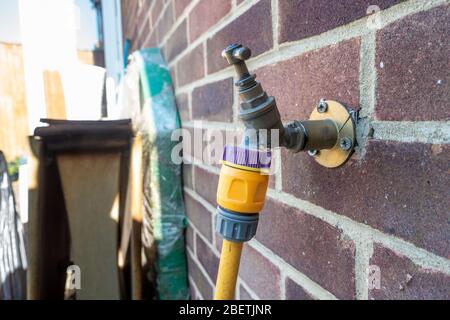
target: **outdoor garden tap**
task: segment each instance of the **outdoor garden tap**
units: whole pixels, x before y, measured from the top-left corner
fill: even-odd
[[[284,147],[294,152],[306,151],[320,164],[329,168],[341,166],[350,158],[355,145],[355,131],[356,113],[335,101],[321,99],[317,106],[313,108],[310,118],[302,121],[298,120],[283,124],[275,99],[266,93],[254,75],[250,74],[245,61],[251,57],[251,50],[238,44],[231,44],[221,53],[229,64],[234,66],[236,73],[236,85],[241,100],[239,114],[239,118],[245,125],[244,137],[240,146],[225,146],[217,192],[217,212],[216,231],[224,238],[216,286],[215,300],[233,299],[243,243],[249,240],[255,235],[260,213],[263,209],[269,180],[268,170],[271,162],[271,149],[278,147]]]

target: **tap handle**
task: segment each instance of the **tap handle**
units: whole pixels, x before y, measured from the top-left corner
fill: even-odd
[[[236,48],[233,52],[233,57],[241,61],[244,61],[250,58],[251,56],[251,51],[249,48],[241,46],[242,47]]]
[[[251,50],[249,48],[245,47],[240,44],[230,44],[222,51],[222,55],[227,61],[230,65],[235,64],[245,63],[244,61],[250,58],[251,54]]]
[[[247,67],[245,61],[251,57],[251,51],[249,48],[245,47],[240,44],[231,44],[225,48],[222,52],[222,56],[226,59],[229,64],[234,66],[237,74],[237,79],[241,79],[245,78],[249,76],[249,72]]]

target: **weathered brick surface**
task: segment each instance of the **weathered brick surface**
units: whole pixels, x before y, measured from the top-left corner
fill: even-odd
[[[274,200],[268,200],[261,214],[256,239],[266,246],[290,264],[339,298],[346,299],[353,299],[355,295],[354,272],[354,243],[339,230],[318,219]]]
[[[251,48],[254,57],[272,48],[273,43],[272,32],[271,5],[271,0],[261,0],[243,14],[219,31],[207,42],[208,62],[208,73],[213,73],[227,66],[226,61],[222,58],[221,53],[224,48],[231,43],[242,43]]]
[[[125,1],[121,1],[121,12],[123,16],[122,18],[122,22],[125,22],[125,26],[127,21],[130,15],[130,11],[132,3],[130,2]]]
[[[186,49],[187,45],[187,25],[185,20],[178,26],[168,40],[165,47],[165,52],[167,61],[169,62],[173,59],[179,54]]]
[[[167,35],[173,24],[174,23],[173,12],[172,4],[168,6],[167,6],[163,12],[161,16],[161,17],[157,23],[158,37],[160,41]]]
[[[193,228],[192,228],[189,223],[188,225],[185,232],[186,245],[194,252],[194,246],[195,236]]]
[[[201,270],[198,265],[192,258],[189,253],[187,258],[188,264],[188,270],[189,274],[195,282],[195,284],[200,292],[204,299],[211,300],[213,297],[213,287],[208,281],[205,275]]]
[[[306,53],[300,56],[259,69],[255,71],[258,80],[268,94],[275,97],[283,120],[299,120],[309,118],[311,111],[321,98],[326,98],[336,100],[353,107],[359,107],[359,53],[360,41],[357,37],[350,40],[333,45],[314,51]]]
[[[142,4],[141,8],[139,8],[137,20],[139,22],[138,27],[140,28],[144,25],[142,24],[152,23],[148,20],[146,19],[151,18],[150,6],[152,1],[150,0],[146,0],[142,2]]]
[[[205,134],[205,130],[197,127],[193,128],[189,127],[184,127],[185,132],[183,138],[183,157],[191,163],[199,164],[204,162],[203,157],[206,143],[204,138],[203,138]]]
[[[190,3],[193,0],[174,0],[175,10],[175,15],[177,19],[182,13],[183,13],[186,8]]]
[[[137,46],[140,47],[143,45],[145,40],[146,40],[150,33],[150,21],[148,20],[146,20],[142,29],[140,32],[139,38],[138,38],[137,42]]]
[[[274,265],[265,257],[247,244],[244,245],[239,272],[240,276],[251,289],[262,299],[280,299],[280,288],[279,284],[280,280],[280,274],[278,268]]]
[[[286,299],[289,300],[313,300],[313,299],[310,294],[306,291],[298,284],[288,277],[285,280],[286,295]]]
[[[188,100],[188,95],[185,93],[183,93],[176,96],[176,101],[180,118],[182,122],[189,121],[190,119],[189,109]]]
[[[212,240],[212,232],[211,217],[211,213],[201,204],[186,193],[184,194],[185,208],[189,221],[194,224],[197,229],[209,240]]]
[[[386,233],[401,237],[432,252],[446,257],[450,256],[450,243],[448,239],[448,228],[450,201],[449,193],[450,177],[450,145],[437,146],[415,143],[403,143],[372,140],[367,147],[367,152],[363,161],[359,162],[353,161],[338,169],[325,170],[306,154],[289,154],[283,150],[283,190],[296,196],[338,213],[345,215],[357,221],[368,224]]]
[[[351,107],[359,107],[361,82],[360,57],[367,57],[367,52],[361,50],[361,36],[365,36],[362,20],[350,26],[355,21],[364,18],[369,5],[377,5],[384,10],[403,0],[357,0],[353,1],[295,0],[198,0],[145,0],[140,10],[137,1],[122,0],[123,36],[132,42],[131,52],[144,47],[159,47],[169,64],[182,125],[191,135],[191,142],[185,134],[183,139],[196,159],[203,162],[183,165],[183,183],[189,192],[185,192],[185,207],[189,222],[185,235],[189,254],[188,260],[190,281],[199,289],[192,293],[192,299],[211,298],[219,261],[214,252],[221,251],[222,238],[214,232],[212,208],[216,206],[217,174],[205,169],[204,165],[219,168],[206,148],[218,133],[225,134],[224,125],[234,122],[233,79],[216,80],[232,71],[221,56],[221,51],[230,43],[239,42],[251,48],[259,69],[250,68],[269,95],[275,96],[283,121],[307,119],[321,97],[337,100]],[[282,193],[279,199],[269,199],[261,216],[256,239],[277,256],[267,255],[247,245],[243,253],[240,276],[245,285],[237,288],[241,299],[252,299],[246,288],[261,298],[316,299],[309,292],[271,262],[279,257],[282,270],[285,262],[340,299],[355,299],[355,274],[355,244],[343,231],[314,216],[322,209],[306,213],[282,203],[286,194],[311,202],[336,214],[337,219],[348,218],[379,230],[394,243],[403,239],[429,252],[446,258],[450,258],[450,242],[448,238],[450,167],[450,144],[435,145],[374,140],[368,140],[362,160],[356,157],[344,166],[333,170],[323,169],[304,153],[293,154],[283,150],[281,162]],[[375,64],[364,68],[372,68],[377,77],[375,89],[375,111],[366,113],[369,121],[437,121],[450,120],[450,82],[447,71],[450,66],[450,4],[436,6],[431,0],[418,6],[417,1],[409,1],[388,11],[389,19],[397,20],[375,32]],[[403,249],[398,253],[374,243],[374,251],[369,263],[381,266],[382,289],[369,291],[369,299],[449,299],[449,275],[424,268],[408,259],[409,253]],[[339,27],[343,32],[352,27],[355,37],[285,58],[283,53],[299,49],[299,40],[325,42],[322,34]],[[217,128],[209,122],[208,129],[191,128],[196,120],[215,122]],[[242,133],[230,127],[227,131],[236,131],[238,139],[226,143],[239,144]],[[280,50],[274,48],[273,32],[277,32]],[[272,4],[278,7],[278,20],[272,17]],[[432,138],[445,141],[443,129]],[[405,11],[420,12],[399,18]],[[275,188],[275,177],[271,177],[270,188]]]
[[[279,30],[279,41],[282,42],[298,40],[313,36],[346,24],[365,16],[369,5],[378,5],[380,9],[386,8],[402,1],[400,0],[363,0],[341,1],[317,0],[307,0],[305,1],[279,1],[279,17],[280,21]]]
[[[196,159],[201,159],[202,163],[206,165],[212,166],[220,170],[221,166],[220,160],[222,160],[224,145],[239,145],[242,140],[243,130],[224,130],[211,128],[205,129],[207,128],[200,129],[195,127],[195,132],[197,135],[197,137],[203,135],[203,140],[197,144],[202,146],[202,150],[200,150],[200,147],[196,148],[197,152]]]
[[[193,9],[190,13],[189,19],[190,21],[190,30],[189,28],[190,36],[190,41],[193,42],[194,41],[216,23],[230,11],[231,7],[231,0],[201,0]]]
[[[196,285],[194,280],[189,279],[188,281],[189,283],[189,289],[190,299],[193,300],[200,300],[195,289],[195,285]]]
[[[225,145],[233,145],[240,144],[242,140],[242,136],[240,132],[227,130],[208,129],[204,132],[203,159],[203,163],[208,165],[213,166],[220,170],[221,166],[221,162]]]
[[[169,67],[169,71],[171,76],[172,86],[175,87],[177,86],[177,75],[176,68],[174,67]]]
[[[157,21],[162,12],[161,12],[163,8],[163,0],[154,0],[153,3],[153,5],[151,7],[151,18],[153,28],[155,26],[156,26]]]
[[[381,289],[371,289],[369,292],[369,299],[376,299],[402,300],[409,299],[428,300],[433,299],[446,300],[450,300],[450,275],[434,270],[422,268],[416,265],[410,260],[404,256],[389,249],[385,248],[381,245],[375,243],[374,248],[374,252],[370,260],[370,265],[376,265],[380,267]]]
[[[193,189],[193,166],[190,164],[186,164],[186,162],[183,166],[182,171],[183,169],[183,185],[188,188]]]
[[[223,239],[220,234],[219,235],[216,231],[215,233],[215,229],[212,231],[214,232],[214,236],[216,241],[216,248],[220,253],[222,249],[222,247]],[[214,215],[214,223],[216,220],[216,215]]]
[[[221,121],[228,122],[232,121],[232,117],[233,113],[232,109],[233,101],[233,83],[231,78],[205,85],[195,89],[192,94],[192,113],[193,119],[215,121]]]
[[[122,7],[126,7],[127,9],[127,18],[122,21],[124,29],[123,31],[125,38],[131,38],[133,34],[134,30],[138,25],[134,23],[133,22],[136,16],[137,12],[137,2],[130,3],[130,4],[125,6],[124,3],[126,2],[122,1]]]
[[[158,45],[158,34],[157,30],[152,30],[150,33],[151,35],[145,39],[142,45],[143,48],[153,47],[157,47]]]
[[[219,176],[204,169],[197,166],[194,167],[195,173],[195,191],[210,203],[210,204],[214,206],[216,205],[216,201],[217,185]]]
[[[410,16],[388,26],[377,33],[377,68],[378,78],[376,96],[376,117],[383,120],[450,120],[450,79],[449,75],[450,65],[450,43],[449,39],[450,33],[450,5],[446,5]]]
[[[178,84],[180,87],[190,83],[201,78],[205,75],[204,60],[204,51],[203,44],[200,44],[194,49],[188,53],[177,63],[178,77]]]
[[[241,285],[239,287],[240,300],[253,300],[253,299],[249,292]]]
[[[200,237],[196,237],[196,241],[197,255],[198,259],[208,274],[211,280],[214,282],[216,281],[219,264],[219,258],[215,255],[211,249]]]

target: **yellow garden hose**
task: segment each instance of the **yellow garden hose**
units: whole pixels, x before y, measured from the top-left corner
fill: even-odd
[[[225,146],[224,155],[219,180],[217,194],[217,212],[216,231],[224,238],[216,285],[215,300],[232,300],[234,297],[243,243],[250,240],[255,234],[260,212],[263,208],[268,184],[268,175],[263,172],[270,164],[270,153],[244,147]]]
[[[221,256],[217,280],[216,290],[214,300],[232,300],[234,296],[240,261],[243,243],[239,243],[226,240],[223,240]]]

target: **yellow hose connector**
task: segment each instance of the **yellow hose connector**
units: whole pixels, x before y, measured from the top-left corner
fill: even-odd
[[[239,213],[257,213],[261,211],[264,205],[268,183],[269,176],[266,174],[262,174],[260,169],[255,169],[241,166],[237,166],[228,162],[223,162],[219,179],[217,195],[217,202],[220,207]]]
[[[224,237],[216,285],[215,300],[230,300],[234,297],[243,243],[250,240],[255,234],[260,212],[264,205],[269,178],[267,170],[270,165],[270,152],[266,152],[233,146],[225,146],[224,155],[219,180],[217,194],[217,201],[218,205],[217,212],[216,231]]]

